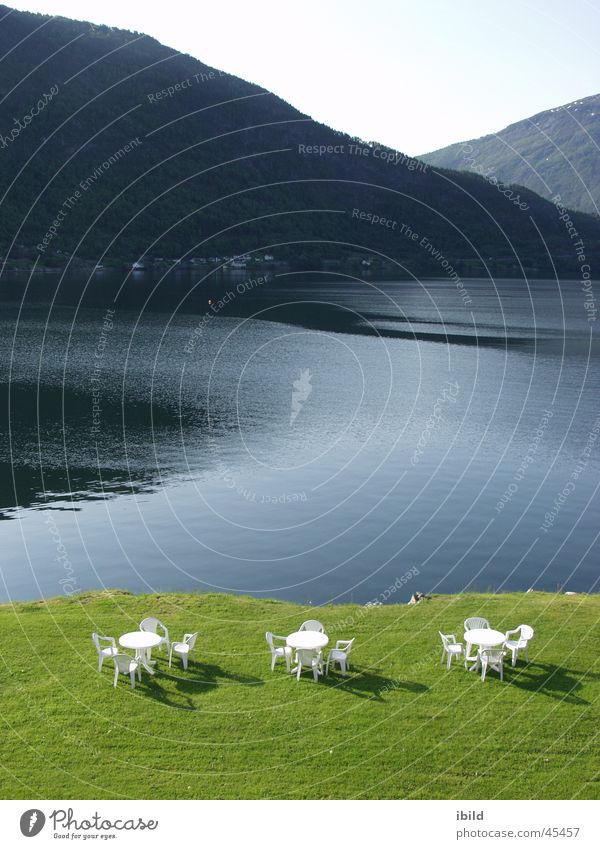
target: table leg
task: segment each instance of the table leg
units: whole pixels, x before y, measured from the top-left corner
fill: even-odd
[[[147,649],[141,649],[136,651],[136,658],[140,664],[144,667],[149,674],[154,675],[155,671],[149,665],[147,661]]]
[[[480,665],[480,659],[478,654],[476,662],[470,667],[469,671],[473,672],[474,671],[479,671]]]
[[[479,671],[481,668],[481,660],[479,654],[479,650],[490,649],[496,647],[493,645],[479,644],[478,649],[477,661],[471,669],[470,671]]]

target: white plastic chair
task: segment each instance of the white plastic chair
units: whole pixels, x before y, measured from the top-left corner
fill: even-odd
[[[521,624],[517,629],[506,631],[504,646],[512,652],[512,666],[515,667],[517,658],[519,651],[524,651],[526,660],[528,663],[528,643],[534,636],[534,631],[532,627],[527,625]],[[516,639],[509,639],[513,635],[518,635]]]
[[[316,631],[324,634],[324,627],[320,621],[316,620],[307,620],[300,625],[299,631]]]
[[[350,669],[348,657],[353,648],[354,638],[350,640],[338,640],[335,647],[329,651],[326,664],[326,669],[325,674],[328,675],[330,663],[333,664],[338,663],[340,666],[342,676],[346,676],[346,671]]]
[[[312,669],[314,681],[318,681],[319,674],[322,674],[322,653],[320,650],[310,649],[298,649],[296,658],[297,666],[297,680],[298,682],[303,668]]]
[[[271,671],[273,671],[278,658],[284,658],[286,663],[286,669],[289,674],[291,667],[292,648],[286,645],[286,637],[275,635],[271,632],[266,632],[265,637],[271,651]],[[278,640],[283,641],[284,645],[282,646],[277,646],[274,644],[274,640]]]
[[[170,646],[169,633],[167,628],[157,617],[146,617],[140,624],[140,630],[159,634],[161,637],[161,641],[155,648],[162,649],[163,644],[166,648],[170,652]],[[149,658],[152,650],[148,650],[148,656]],[[162,631],[162,636],[159,632],[160,628]]]
[[[485,618],[479,617],[473,617],[465,619],[464,624],[465,632],[474,629],[483,629],[491,627],[489,623]],[[469,663],[479,663],[479,656],[478,652],[473,656],[470,651],[472,644],[467,641],[467,646],[464,653],[464,664],[466,669]]]
[[[500,680],[503,681],[503,659],[506,653],[501,649],[480,649],[478,653],[478,658],[482,669],[481,680],[484,682],[488,668],[498,672],[500,676]]]
[[[169,667],[171,667],[173,652],[181,658],[184,670],[187,670],[189,657],[193,655],[195,645],[198,634],[198,632],[184,634],[183,641],[170,644],[169,653]]]
[[[138,672],[138,677],[141,682],[141,664],[129,655],[124,653],[116,653],[113,657],[115,667],[114,682],[114,686],[116,689],[119,673],[125,674],[130,676],[131,686],[133,690],[135,687],[135,673]]]
[[[464,621],[464,627],[466,631],[473,629],[491,628],[489,622],[485,618],[479,617],[472,617],[468,618]]]
[[[452,634],[445,635],[441,632],[438,632],[441,638],[443,644],[443,648],[441,661],[443,664],[445,656],[447,656],[447,669],[451,669],[451,664],[453,657],[458,657],[463,655],[463,644],[456,641],[456,636]]]
[[[101,671],[103,663],[106,658],[113,657],[118,654],[118,650],[116,646],[116,642],[114,637],[102,636],[94,632],[92,638],[98,654],[98,671]],[[101,644],[102,641],[107,642],[109,644],[103,647]]]

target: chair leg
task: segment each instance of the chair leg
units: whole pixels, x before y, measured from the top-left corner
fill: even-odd
[[[141,664],[142,663],[138,664],[137,673],[138,671],[138,679],[141,683],[142,677],[142,666]]]
[[[499,669],[500,676],[500,680],[503,681],[503,665],[501,662]]]
[[[300,679],[301,671],[302,668],[300,663],[298,663],[297,672],[297,681],[301,680]]]
[[[486,680],[485,679],[487,668],[487,664],[485,663],[483,663],[481,664],[482,670],[481,678],[482,682]]]
[[[447,659],[447,670],[450,670],[452,657],[450,653],[451,652],[448,652]]]
[[[346,661],[342,659],[340,662],[341,673],[344,678],[346,675]]]
[[[291,653],[286,651],[285,656],[286,668],[288,675],[291,671]]]
[[[173,666],[172,665],[172,648],[170,648],[169,653],[169,667]]]
[[[188,657],[187,653],[182,655],[182,662],[184,670],[187,670],[188,668]]]
[[[117,684],[118,674],[119,674],[118,669],[119,668],[115,668],[114,681],[113,685],[116,689]]]
[[[103,655],[99,655],[98,662],[98,672],[101,672],[103,663],[104,657]]]
[[[131,670],[133,671],[130,674],[131,684],[131,688],[134,689],[135,687],[135,670]]]
[[[275,664],[276,660],[276,656],[273,652],[271,660],[271,671],[275,670],[274,669]]]

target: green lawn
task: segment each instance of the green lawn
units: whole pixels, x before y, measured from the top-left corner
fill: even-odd
[[[1,798],[446,798],[600,798],[598,735],[600,724],[600,596],[533,594],[439,596],[415,606],[394,605],[372,608],[350,605],[308,609],[291,603],[212,594],[199,595],[171,594],[138,596],[118,591],[0,607],[0,693],[2,722]],[[110,660],[99,675],[91,631],[118,636],[152,613],[164,621],[178,640],[185,631],[199,630],[195,661],[186,674],[177,660],[171,671],[159,653],[156,677],[145,676],[134,692],[123,675],[113,690]],[[449,672],[441,665],[438,629],[462,637],[464,618],[481,614],[502,632],[525,622],[536,628],[529,663],[507,668],[504,684],[491,672],[485,683],[458,664]],[[271,674],[264,630],[287,634],[314,615],[324,623],[331,639],[356,637],[353,671],[346,680],[337,673],[315,684],[308,674],[298,683],[286,674],[283,662]]]

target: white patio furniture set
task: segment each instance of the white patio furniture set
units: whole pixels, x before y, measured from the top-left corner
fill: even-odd
[[[98,656],[98,672],[102,670],[104,660],[112,658],[114,665],[114,687],[117,686],[119,674],[130,676],[131,687],[135,689],[136,677],[141,681],[142,667],[150,676],[155,674],[153,667],[156,663],[151,657],[152,649],[167,649],[170,668],[173,655],[180,657],[184,670],[188,669],[188,660],[193,654],[198,632],[185,633],[181,642],[170,642],[168,628],[156,617],[147,617],[140,622],[139,630],[128,632],[120,636],[118,641],[120,646],[134,651],[135,656],[119,651],[115,638],[92,633],[92,637]]]
[[[319,675],[328,675],[330,667],[337,663],[344,677],[350,668],[349,657],[355,640],[337,640],[335,647],[329,651],[323,674],[323,651],[330,641],[324,631],[324,626],[317,620],[307,620],[300,626],[299,630],[290,634],[286,637],[276,635],[271,632],[266,632],[265,636],[271,652],[271,670],[272,672],[278,659],[285,659],[287,672],[295,675],[298,682],[303,670],[312,671],[314,682],[318,681]],[[295,666],[292,670],[292,658]]]
[[[480,617],[471,617],[464,621],[466,650],[461,642],[457,642],[456,635],[439,633],[442,641],[442,663],[446,660],[448,671],[451,666],[453,658],[464,658],[465,669],[471,663],[470,671],[481,671],[481,678],[483,682],[489,669],[499,673],[501,681],[503,679],[503,661],[508,650],[512,656],[512,667],[515,667],[519,653],[523,652],[528,663],[528,643],[534,636],[534,630],[530,625],[522,624],[517,628],[503,633],[491,628],[487,619]],[[478,647],[474,655],[473,646]]]

